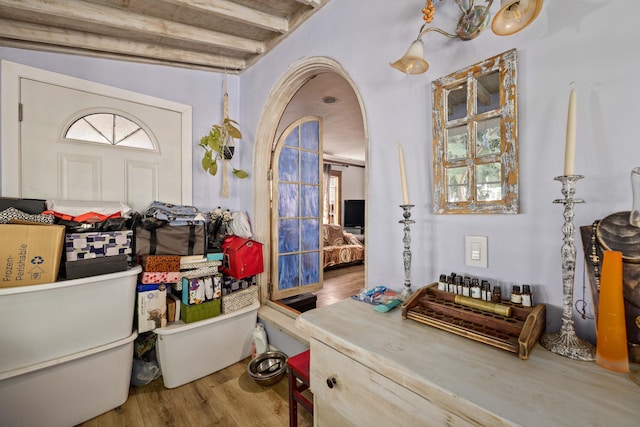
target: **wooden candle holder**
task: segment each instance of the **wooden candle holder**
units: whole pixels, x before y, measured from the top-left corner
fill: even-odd
[[[517,354],[521,360],[526,360],[531,350],[536,344],[545,329],[546,306],[542,304],[538,304],[533,307],[525,307],[519,304],[515,304],[503,299],[500,304],[511,307],[511,316],[508,317],[455,303],[455,294],[438,290],[436,282],[417,290],[402,307],[402,319],[410,319]]]

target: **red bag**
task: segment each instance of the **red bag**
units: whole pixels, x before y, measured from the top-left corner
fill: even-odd
[[[220,271],[224,274],[238,279],[242,279],[248,277],[264,272],[262,244],[256,241],[236,236],[230,236],[225,238],[224,242],[222,243],[223,259]]]

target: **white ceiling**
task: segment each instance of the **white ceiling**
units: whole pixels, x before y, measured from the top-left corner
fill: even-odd
[[[305,116],[319,116],[323,118],[323,142],[325,159],[360,165],[365,165],[365,140],[363,120],[358,100],[350,84],[339,75],[335,73],[323,73],[318,75],[305,84],[291,100],[284,112],[277,133],[278,137],[286,127],[294,121]],[[332,97],[336,99],[336,103],[328,104],[322,100],[327,97]]]

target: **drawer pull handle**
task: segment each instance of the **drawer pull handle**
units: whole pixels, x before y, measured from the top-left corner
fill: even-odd
[[[331,389],[333,388],[336,383],[336,379],[333,377],[329,378],[327,378],[326,382],[328,387]]]

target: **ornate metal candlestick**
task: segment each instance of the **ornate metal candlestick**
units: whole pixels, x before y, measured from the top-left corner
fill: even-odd
[[[562,259],[563,295],[563,310],[562,325],[560,331],[556,333],[543,335],[540,341],[543,347],[553,352],[576,360],[591,361],[595,360],[595,346],[577,336],[573,324],[573,296],[576,250],[573,241],[574,228],[573,223],[574,214],[573,209],[575,203],[584,203],[583,199],[574,199],[575,189],[575,182],[585,177],[579,175],[570,175],[566,176],[559,176],[554,179],[562,182],[562,193],[565,199],[557,199],[552,203],[564,203],[564,224],[562,228],[564,236],[561,252]]]
[[[411,261],[411,256],[410,245],[411,241],[410,232],[410,225],[416,222],[409,219],[411,215],[410,210],[414,205],[410,204],[408,205],[399,205],[403,210],[403,215],[404,219],[398,222],[404,224],[404,235],[403,239],[404,247],[403,256],[405,276],[404,287],[403,291],[399,294],[398,298],[403,301],[406,301],[412,294],[410,277]]]

